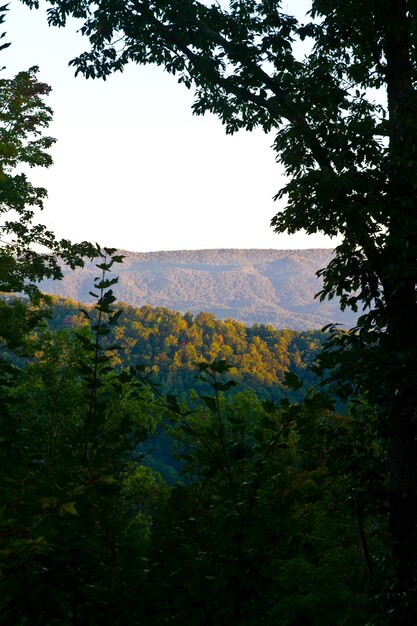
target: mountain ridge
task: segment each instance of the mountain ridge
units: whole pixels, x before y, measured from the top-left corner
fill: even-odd
[[[316,329],[330,323],[342,323],[348,327],[354,325],[356,318],[351,312],[340,312],[337,299],[320,303],[314,296],[322,288],[322,280],[316,277],[316,272],[327,265],[332,255],[332,249],[298,249],[290,250],[268,249],[221,249],[136,252],[117,250],[125,257],[123,264],[115,266],[115,272],[119,277],[119,282],[114,287],[115,294],[119,300],[138,307],[145,305],[164,307],[184,313],[188,311],[194,314],[204,311],[213,313],[220,319],[232,318],[247,324],[269,324],[277,328],[290,328],[295,330]],[[93,302],[90,293],[97,271],[94,262],[88,262],[84,268],[73,271],[64,269],[64,278],[61,282],[43,281],[40,287],[47,293],[51,293],[87,303]]]

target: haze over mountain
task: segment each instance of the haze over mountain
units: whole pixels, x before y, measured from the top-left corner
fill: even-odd
[[[232,318],[248,325],[256,323],[270,324],[277,328],[308,329],[319,328],[331,322],[342,323],[349,327],[355,323],[356,317],[352,312],[341,312],[337,300],[321,302],[313,297],[321,288],[321,280],[316,277],[316,271],[326,266],[333,252],[327,249],[285,250],[263,249],[215,249],[150,252],[145,253],[121,251],[126,257],[122,265],[116,267],[115,271],[119,278],[119,283],[113,288],[119,300],[135,306],[149,305],[166,307],[183,313],[189,311],[195,314],[201,311],[209,311],[221,319]],[[61,282],[44,281],[41,288],[45,291],[83,302],[93,302],[89,293],[93,288],[93,279],[99,272],[93,263],[88,263],[85,268],[74,271],[64,271],[64,278]]]

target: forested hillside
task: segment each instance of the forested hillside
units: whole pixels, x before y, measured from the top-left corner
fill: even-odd
[[[318,329],[332,322],[344,323],[348,328],[354,324],[357,317],[351,311],[342,313],[337,299],[321,302],[313,297],[322,289],[322,282],[316,275],[317,271],[326,266],[331,258],[331,251],[322,249],[300,250],[225,250],[172,251],[143,253],[121,251],[125,256],[123,264],[118,270],[120,283],[114,288],[118,298],[134,306],[146,305],[169,308],[184,313],[189,311],[196,315],[201,311],[214,313],[220,319],[232,318],[247,324],[269,324],[277,328],[288,328],[300,330]],[[61,282],[44,281],[41,286],[44,291],[83,302],[91,302],[90,288],[96,272],[93,265],[88,265],[75,271],[64,271],[64,278]]]
[[[356,426],[349,415],[336,412],[331,397],[302,387],[297,374],[305,375],[323,336],[318,331],[298,332],[217,320],[212,314],[184,315],[163,308],[116,306],[112,289],[115,279],[106,277],[114,261],[105,252],[98,266],[104,273],[94,284],[96,304],[81,311],[76,302],[52,298],[52,307],[11,297],[0,299],[2,416],[1,477],[5,486],[0,524],[1,546],[0,623],[72,626],[76,624],[129,626],[170,624],[266,626],[290,626],[307,621],[313,626],[354,625],[368,614],[362,581],[372,558],[385,558],[384,520],[368,493],[369,484],[383,493],[386,470],[384,450],[374,438],[372,413],[356,406]],[[350,467],[365,456],[367,471],[359,477],[350,475]]]
[[[285,329],[277,330],[271,326],[257,325],[249,327],[232,319],[221,321],[211,313],[201,312],[194,316],[189,312],[184,315],[166,308],[145,306],[137,308],[121,303],[120,307],[121,313],[117,326],[107,339],[108,344],[117,343],[119,349],[112,357],[112,365],[120,367],[139,364],[147,366],[152,372],[153,379],[171,392],[183,394],[200,385],[196,379],[196,362],[225,358],[232,367],[231,372],[238,382],[240,390],[251,389],[264,398],[277,399],[288,396],[288,390],[283,384],[285,372],[289,370],[302,376],[309,385],[316,382],[309,368],[324,339],[324,335],[319,331],[297,331]],[[67,299],[53,298],[49,327],[54,330],[68,332],[85,326],[87,322],[80,304]],[[86,306],[90,315],[94,318],[94,308]]]

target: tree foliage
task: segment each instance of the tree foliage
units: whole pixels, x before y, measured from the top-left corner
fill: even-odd
[[[156,515],[150,562],[151,597],[158,608],[149,623],[164,621],[171,624],[274,624],[292,625],[304,623],[319,625],[365,623],[368,608],[365,601],[367,563],[359,549],[355,510],[359,502],[359,486],[347,466],[349,453],[354,457],[366,450],[369,468],[380,463],[382,454],[370,446],[366,436],[355,438],[355,452],[346,444],[354,435],[353,421],[335,413],[328,398],[313,393],[304,404],[260,402],[250,391],[225,398],[234,382],[230,377],[230,366],[223,360],[199,363],[200,376],[212,387],[208,394],[200,396],[201,407],[190,414],[186,408],[170,403],[186,481],[176,485],[162,510]],[[362,534],[368,554],[368,567],[372,568],[371,561],[384,556],[383,545],[369,533],[370,520],[377,524],[383,518],[374,511],[367,510],[368,518]],[[331,449],[338,461],[327,456]]]
[[[111,288],[118,279],[106,277],[120,255],[97,248],[100,274],[94,284],[96,308],[84,311],[84,321],[63,329],[35,329],[20,312],[21,301],[7,303],[11,310],[16,305],[14,345],[23,349],[20,356],[9,347],[8,356],[14,359],[7,382],[1,380],[0,448],[3,491],[0,513],[0,602],[2,623],[61,625],[87,624],[184,624],[275,624],[278,619],[288,626],[307,621],[315,625],[354,624],[369,613],[364,595],[370,567],[387,554],[380,533],[371,529],[384,523],[382,514],[366,496],[368,483],[377,477],[382,486],[387,472],[379,467],[385,456],[374,440],[368,411],[362,436],[355,421],[336,414],[328,398],[313,393],[301,404],[282,399],[280,405],[259,401],[253,392],[227,396],[236,384],[228,375],[234,368],[223,359],[198,363],[198,374],[208,391],[200,395],[200,408],[191,410],[171,394],[165,397],[156,386],[145,387],[147,377],[142,367],[114,368],[111,357],[118,347],[109,343],[110,330],[120,322]],[[140,464],[137,446],[163,422],[172,424],[183,472],[182,480],[168,489],[155,472]],[[349,469],[362,456],[368,459],[361,481]],[[300,382],[295,374],[285,376],[286,384],[299,389]],[[362,510],[359,536],[354,511]],[[358,535],[367,549],[365,559],[358,547]]]
[[[323,297],[340,296],[342,307],[365,309],[355,331],[332,344],[347,350],[338,371],[356,394],[363,389],[381,416],[380,428],[391,440],[390,514],[395,573],[390,601],[396,609],[388,612],[396,624],[416,623],[417,615],[416,581],[417,561],[417,453],[416,384],[417,341],[414,330],[417,308],[415,289],[417,278],[417,224],[415,207],[417,118],[415,113],[417,62],[416,56],[417,10],[415,0],[353,1],[314,0],[304,23],[286,13],[280,1],[234,0],[209,4],[196,0],[104,1],[50,0],[49,22],[63,27],[69,14],[85,20],[81,30],[90,41],[90,49],[71,62],[85,77],[103,77],[131,62],[160,64],[195,92],[194,113],[215,112],[229,132],[258,127],[275,133],[274,149],[289,178],[277,195],[287,206],[271,220],[277,232],[300,230],[343,236],[331,263],[321,271],[324,279]],[[298,42],[306,43],[306,54],[300,53]],[[36,7],[34,0],[25,3]]]
[[[20,72],[14,78],[0,78],[0,213],[2,220],[0,227],[0,291],[36,293],[36,282],[46,277],[62,278],[61,262],[73,268],[83,266],[83,256],[94,254],[93,249],[87,242],[73,244],[68,240],[58,240],[46,226],[33,222],[37,210],[42,210],[47,193],[46,189],[34,186],[29,180],[27,172],[32,167],[51,167],[52,159],[48,151],[56,140],[44,133],[52,119],[52,111],[44,100],[52,88],[36,79],[37,66]],[[4,22],[6,7],[0,7],[0,24]]]
[[[156,429],[159,412],[152,408],[152,398],[142,390],[133,369],[116,373],[110,366],[109,348],[101,345],[109,327],[117,321],[118,314],[113,307],[114,296],[109,288],[115,279],[107,280],[106,273],[119,257],[111,251],[98,250],[103,276],[96,278],[98,320],[74,333],[62,332],[44,339],[40,347],[37,337],[29,338],[25,362],[11,370],[7,385],[0,380],[0,389],[3,402],[0,425],[1,476],[3,488],[0,516],[0,622],[6,624],[101,624],[107,621],[116,624],[136,624],[143,605],[137,598],[144,580],[152,511],[165,497],[165,490],[158,477],[149,469],[139,465],[135,456],[138,444]]]

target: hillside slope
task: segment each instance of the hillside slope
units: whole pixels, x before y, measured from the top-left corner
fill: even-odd
[[[117,267],[119,282],[115,289],[118,299],[134,306],[148,305],[165,307],[182,312],[190,311],[195,314],[201,311],[213,312],[220,319],[232,318],[248,325],[256,323],[270,324],[277,328],[306,329],[320,328],[331,321],[351,326],[355,321],[355,316],[349,312],[341,313],[336,300],[321,303],[313,297],[321,288],[321,282],[316,276],[316,271],[328,264],[332,251],[325,249],[291,250],[263,250],[217,249],[211,250],[150,252],[144,253],[120,251],[126,255],[123,265]],[[92,301],[90,294],[97,270],[93,264],[88,264],[83,270],[67,271],[62,282],[45,281],[41,286],[44,291],[87,303]]]

